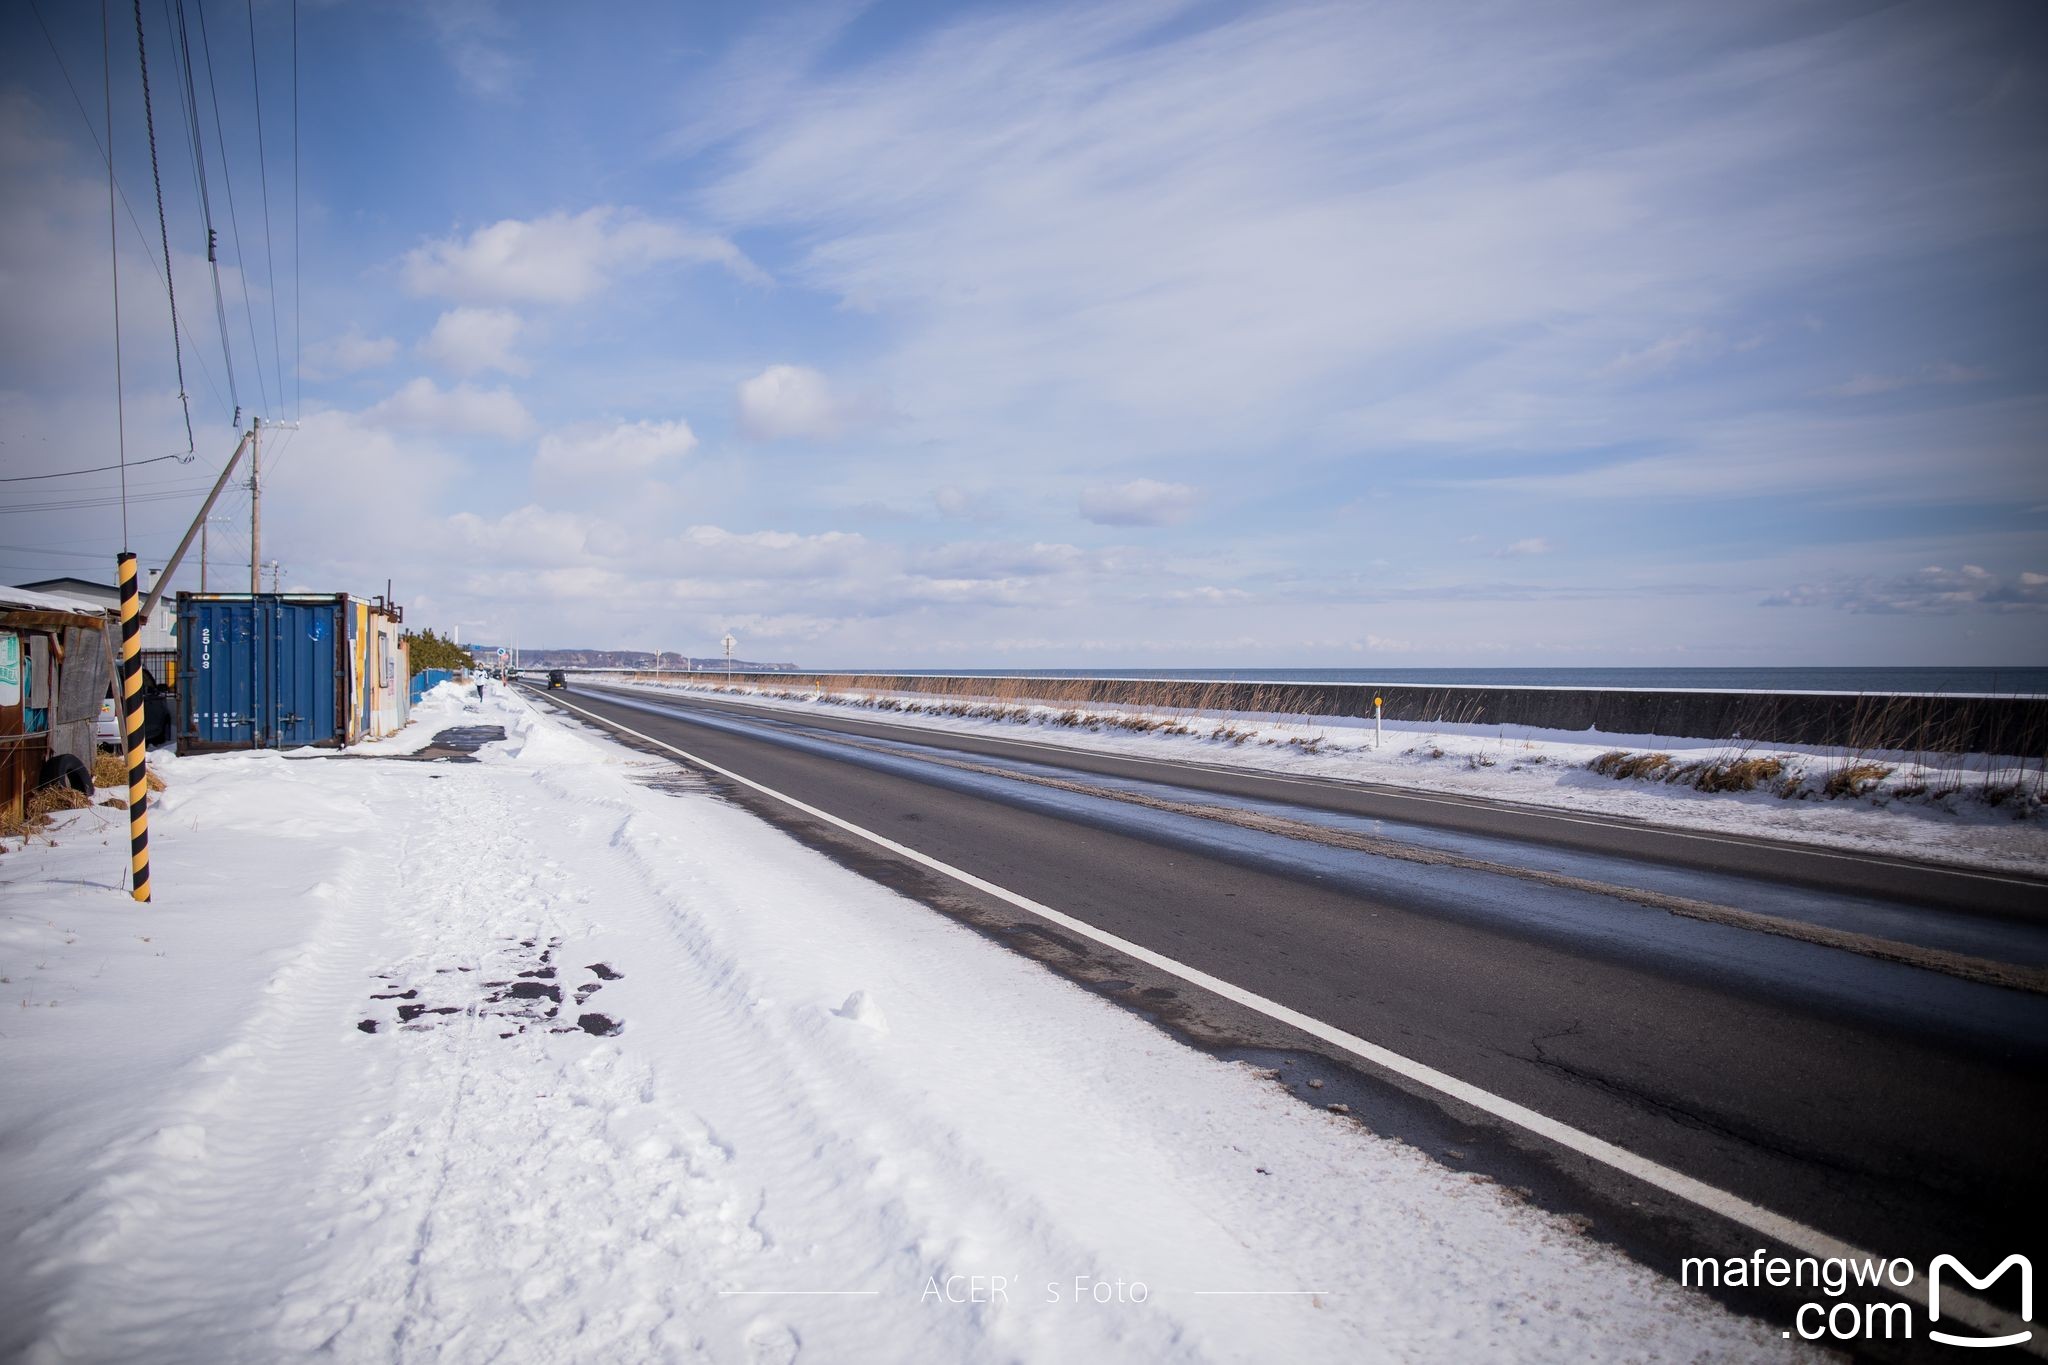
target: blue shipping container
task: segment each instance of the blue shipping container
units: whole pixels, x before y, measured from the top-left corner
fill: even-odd
[[[277,594],[203,596],[181,593],[178,598],[179,666],[177,748],[179,753],[346,744],[348,719],[347,597]]]

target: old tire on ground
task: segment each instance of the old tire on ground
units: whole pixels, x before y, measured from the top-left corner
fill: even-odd
[[[82,794],[91,795],[92,781],[90,770],[76,756],[69,754],[57,754],[49,757],[41,767],[38,786],[45,787],[60,785],[66,786]]]

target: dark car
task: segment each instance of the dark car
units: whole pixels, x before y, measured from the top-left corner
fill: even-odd
[[[561,689],[566,690],[566,678],[564,672],[559,669],[549,670],[547,677],[547,689]]]
[[[169,742],[174,737],[176,693],[175,687],[159,684],[150,670],[143,669],[141,694],[144,705],[144,744],[155,745]],[[96,741],[100,747],[118,749],[122,747],[125,732],[115,684],[110,685],[96,722]]]

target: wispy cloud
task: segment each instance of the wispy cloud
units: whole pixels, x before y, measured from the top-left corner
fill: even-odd
[[[669,263],[719,265],[744,278],[759,280],[761,272],[727,239],[605,206],[574,214],[557,213],[529,220],[505,219],[470,232],[426,242],[405,255],[403,273],[408,289],[417,294],[479,304],[574,304],[590,298],[621,277]]]
[[[647,474],[695,450],[699,440],[687,422],[677,421],[595,422],[547,433],[540,441],[535,463],[536,472],[559,477],[600,477]]]
[[[496,99],[510,95],[528,71],[528,62],[516,53],[510,41],[510,26],[495,0],[422,0],[419,11],[430,24],[461,84],[472,94]]]
[[[1956,570],[1933,565],[1910,574],[1887,577],[1857,577],[1824,584],[1800,584],[1769,595],[1760,604],[1767,607],[1825,607],[1861,614],[1950,614],[1974,612],[2048,612],[2048,574],[2026,571],[2004,576],[1967,563]]]
[[[1189,485],[1146,479],[1138,479],[1118,484],[1098,484],[1084,490],[1079,501],[1079,511],[1084,518],[1097,524],[1115,526],[1167,526],[1186,520],[1193,512],[1199,499],[1199,491]]]
[[[1493,552],[1493,557],[1498,558],[1533,557],[1551,553],[1554,547],[1549,540],[1539,537],[1531,537],[1516,540]]]
[[[507,389],[480,389],[466,384],[444,389],[425,377],[412,380],[389,397],[365,411],[362,419],[376,425],[456,435],[473,435],[517,440],[532,431],[534,421],[522,402]]]
[[[355,327],[339,335],[315,342],[304,348],[303,373],[316,380],[334,378],[385,367],[396,358],[400,346],[394,338],[367,336]]]
[[[1854,398],[1928,385],[1974,383],[1990,377],[1988,371],[1951,362],[1941,362],[1910,373],[1880,374],[1863,373],[1839,384],[1825,388],[1822,392],[1831,397]]]

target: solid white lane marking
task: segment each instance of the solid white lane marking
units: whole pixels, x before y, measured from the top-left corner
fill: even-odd
[[[1173,770],[1187,770],[1337,791],[1355,790],[1390,799],[1479,811],[1492,811],[1621,833],[1645,833],[1754,851],[1758,849],[1908,871],[1927,872],[2032,889],[2042,886],[2039,880],[2004,875],[1955,865],[1911,861],[1782,840],[1753,840],[1623,819],[1555,811],[1516,802],[1410,791],[1375,782],[1299,775],[1185,759],[1164,759],[988,734],[974,733],[862,716],[858,717],[818,717],[923,735],[949,735],[1061,756],[1088,755]],[[757,701],[691,696],[691,700],[801,718],[810,713]],[[599,683],[643,697],[673,699],[673,692],[636,690],[632,684]]]
[[[599,724],[634,737],[874,845],[1357,1056],[1380,1069],[1416,1083],[1816,1259],[1885,1260],[1816,1229],[1374,1043],[998,885],[671,744],[552,695],[547,699]],[[1951,1292],[1943,1298],[1945,1313],[1985,1332],[2010,1333],[2027,1325],[1989,1303]],[[1916,1276],[1907,1294],[1926,1307],[1925,1276]],[[2048,1333],[2026,1346],[2031,1353],[2048,1357]]]

